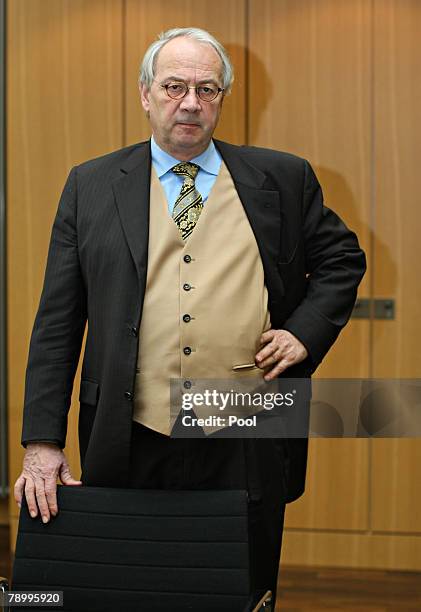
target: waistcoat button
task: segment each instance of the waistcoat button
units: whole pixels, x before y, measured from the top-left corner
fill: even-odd
[[[192,258],[191,257],[190,255],[185,255],[183,258],[184,262],[189,263],[190,263]]]
[[[191,347],[184,347],[183,351],[185,355],[190,355],[192,351]]]
[[[187,283],[185,283],[184,285],[183,283],[183,288],[185,291],[189,291],[191,289],[191,285]]]
[[[189,314],[185,314],[184,316],[183,314],[183,318],[182,316],[184,322],[186,322],[186,323],[191,321],[191,316]]]

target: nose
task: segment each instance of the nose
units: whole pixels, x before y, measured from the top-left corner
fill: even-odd
[[[200,98],[199,98],[195,89],[191,87],[186,94],[182,99],[180,105],[180,109],[185,110],[189,112],[196,112],[201,110]]]

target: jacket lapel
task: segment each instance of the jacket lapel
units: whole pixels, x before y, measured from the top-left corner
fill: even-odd
[[[281,224],[280,201],[279,192],[265,188],[266,175],[259,169],[252,165],[241,156],[241,149],[215,139],[215,143],[229,170],[255,236],[262,258],[268,258],[274,262],[279,261],[280,249]]]
[[[141,143],[133,152],[131,156],[120,168],[120,175],[113,183],[113,190],[118,211],[125,236],[136,267],[138,277],[143,286],[146,280],[149,228],[150,175],[151,167],[150,142]]]
[[[214,139],[216,146],[229,170],[255,236],[263,264],[268,289],[275,289],[271,294],[283,294],[283,286],[276,267],[280,257],[281,237],[281,205],[279,192],[265,188],[266,176],[262,171],[249,163],[241,154],[241,148]]]

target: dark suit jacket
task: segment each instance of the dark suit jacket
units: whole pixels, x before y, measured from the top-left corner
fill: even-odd
[[[54,440],[64,448],[67,428],[67,415],[86,322],[88,330],[80,393],[79,435],[83,482],[88,485],[124,487],[127,482],[139,329],[147,269],[150,176],[151,159],[149,142],[143,142],[84,163],[71,170],[62,194],[52,231],[44,285],[31,339],[26,381],[22,444],[39,440]],[[257,241],[264,269],[272,327],[287,329],[300,339],[309,351],[309,358],[284,374],[291,377],[311,376],[349,318],[356,296],[357,287],[365,271],[365,257],[355,236],[332,211],[323,206],[320,186],[308,162],[293,155],[254,147],[241,147],[215,141],[233,179]],[[307,453],[307,439],[289,440],[285,466],[289,502],[303,493]]]

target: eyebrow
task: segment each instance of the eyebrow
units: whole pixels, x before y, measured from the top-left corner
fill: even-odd
[[[187,84],[187,81],[183,78],[172,75],[171,77],[171,75],[162,80],[162,82],[171,81],[181,82]],[[203,79],[197,82],[197,85],[206,84],[214,84],[217,86],[219,86],[217,81],[215,79],[209,78],[211,79]]]

